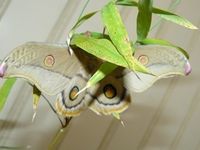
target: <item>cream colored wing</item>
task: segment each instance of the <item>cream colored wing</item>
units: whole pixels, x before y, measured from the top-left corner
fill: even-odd
[[[166,78],[171,77],[177,75],[188,75],[191,71],[191,67],[188,60],[184,54],[180,51],[175,48],[167,46],[155,45],[146,45],[141,46],[137,46],[135,54],[134,57],[138,60],[150,70],[155,76],[147,74],[136,72],[137,76],[132,72],[127,73],[123,78],[124,82],[124,86],[128,89],[132,91],[139,92],[141,92],[152,86],[153,83],[162,78]]]
[[[126,90],[123,86],[123,83],[112,75],[110,75],[104,79],[99,83],[93,86],[85,91],[81,93],[76,97],[74,97],[77,92],[83,88],[86,84],[86,80],[81,76],[75,76],[70,83],[70,85],[60,94],[59,94],[55,103],[56,109],[58,113],[62,116],[69,117],[76,116],[89,107],[91,110],[98,114],[102,114],[109,115],[115,113],[120,113],[127,109],[130,102],[130,98]]]
[[[90,104],[90,109],[98,114],[111,115],[109,114],[116,113],[120,113],[127,109],[130,103],[130,97],[126,90],[123,86],[123,82],[120,82],[120,80],[118,80],[113,76],[108,76],[95,86],[91,87],[87,92],[87,93],[93,100]]]
[[[80,62],[77,55],[80,55],[81,52],[77,50],[73,55],[68,54],[68,49],[66,45],[57,44],[53,44],[33,42],[29,42],[22,45],[14,49],[4,60],[0,68],[4,68],[3,76],[6,78],[11,77],[18,77],[23,78],[27,80],[32,84],[36,86],[39,90],[49,95],[55,95],[61,92],[66,86],[71,79],[77,74],[82,74],[87,76],[87,72],[83,67],[82,65],[84,61],[84,54],[82,57],[82,62]]]
[[[84,110],[88,107],[90,99],[86,96],[86,91],[83,92],[76,96],[77,92],[86,86],[87,80],[83,76],[79,75],[75,75],[64,90],[59,94],[58,94],[57,98],[55,102],[55,107],[58,114],[62,116],[67,117],[77,116]]]

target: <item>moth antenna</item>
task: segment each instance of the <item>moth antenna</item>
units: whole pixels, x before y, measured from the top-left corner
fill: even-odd
[[[67,124],[68,124],[65,118],[66,123],[63,123],[60,117],[57,113],[56,111],[48,99],[42,94],[41,93],[42,96],[46,101],[50,107],[53,112],[55,113],[61,124],[61,125],[63,129],[66,125]]]

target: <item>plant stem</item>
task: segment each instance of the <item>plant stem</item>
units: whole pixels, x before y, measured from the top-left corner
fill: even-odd
[[[63,139],[63,138],[69,129],[70,122],[72,118],[72,117],[68,118],[65,118],[66,120],[65,126],[59,129],[54,137],[51,142],[49,146],[48,145],[48,150],[53,150],[57,149],[59,145]]]

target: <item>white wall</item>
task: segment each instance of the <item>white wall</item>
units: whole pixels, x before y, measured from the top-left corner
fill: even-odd
[[[189,52],[193,71],[191,75],[187,77],[180,77],[158,81],[152,88],[143,93],[132,93],[132,103],[128,110],[122,114],[122,118],[125,124],[125,128],[117,120],[107,116],[98,116],[90,111],[86,111],[80,116],[72,120],[62,142],[56,147],[62,150],[122,150],[120,149],[131,150],[144,149],[151,150],[178,149],[182,150],[195,149],[200,149],[200,129],[199,131],[200,122],[199,118],[200,112],[200,106],[199,102],[200,98],[200,68],[198,68],[200,52],[199,50],[200,42],[199,30],[192,31],[171,23],[165,22],[158,26],[152,31],[151,36],[166,39],[183,47]],[[79,15],[85,1],[75,0],[61,0],[57,1],[53,0],[0,0],[0,59],[2,59],[15,47],[27,41],[37,41],[64,42],[67,34]],[[18,80],[9,98],[9,100],[2,112],[0,112],[0,146],[25,146],[29,145],[34,149],[46,149],[60,127],[59,121],[44,100],[41,101],[36,119],[34,123],[31,122],[33,112],[32,105],[31,87],[22,80]],[[183,0],[174,11],[187,18],[199,27],[200,20],[199,11],[200,0]],[[135,38],[135,26],[133,26],[133,20],[136,16],[136,11],[129,8],[127,9],[121,9],[122,16],[127,27],[131,38]],[[98,16],[80,28],[81,31],[90,30],[96,30],[101,31],[102,27]],[[86,11],[91,11],[99,8],[107,1],[92,0],[89,4]],[[170,5],[171,1],[155,1],[155,5],[166,8]],[[1,85],[4,80],[0,80]]]

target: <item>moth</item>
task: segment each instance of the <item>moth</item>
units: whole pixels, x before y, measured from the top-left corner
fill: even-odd
[[[78,116],[83,111],[88,108],[98,114],[102,114],[109,115],[115,113],[120,113],[127,109],[130,103],[130,98],[129,91],[141,92],[153,85],[153,83],[162,78],[171,77],[177,75],[188,75],[191,71],[191,67],[187,58],[182,52],[173,47],[158,45],[138,45],[133,57],[134,57],[150,70],[155,75],[145,74],[138,72],[132,72],[126,69],[119,68],[111,74],[105,78],[99,83],[86,90],[78,95],[76,95],[81,89],[85,87],[87,82],[90,77],[98,68],[102,63],[104,62],[78,48],[73,49],[73,54],[71,55],[68,51],[68,46],[64,44],[41,43],[37,42],[28,42],[16,48],[5,58],[0,66],[0,77],[7,78],[22,78],[26,80],[31,84],[35,86],[43,93],[50,96],[56,95],[57,97],[55,101],[55,108],[58,114],[65,117],[71,117]]]

